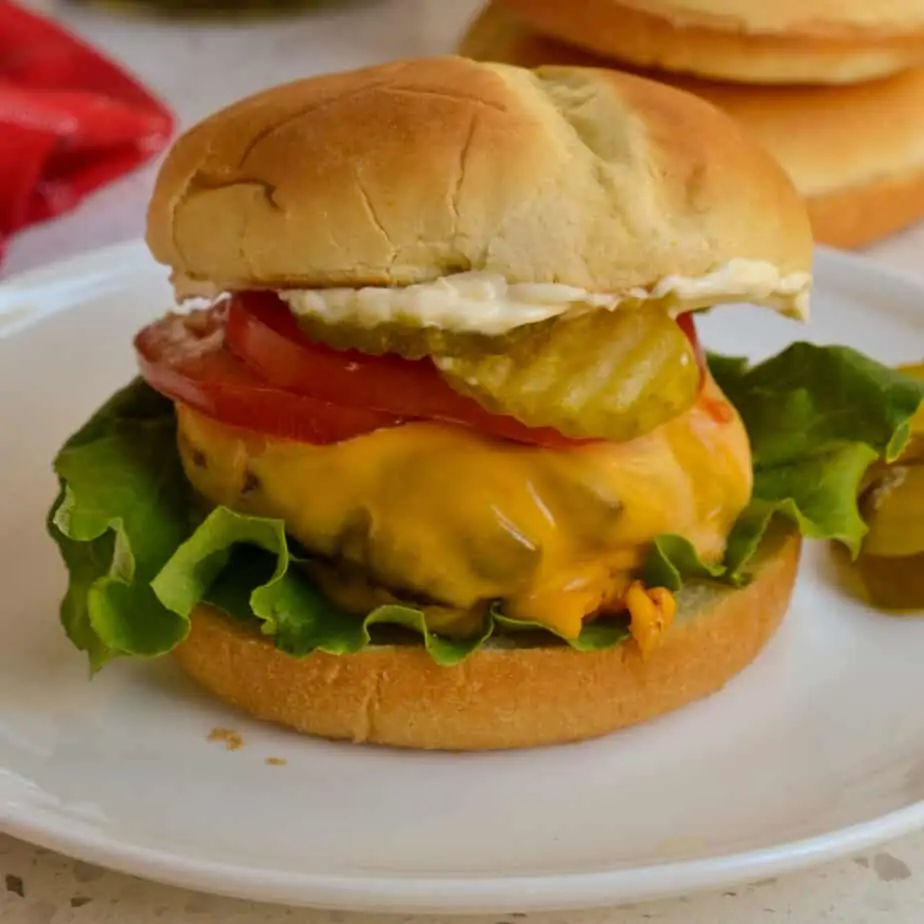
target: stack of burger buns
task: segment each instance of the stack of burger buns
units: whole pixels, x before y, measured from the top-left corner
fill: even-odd
[[[868,245],[924,217],[924,0],[553,0],[491,0],[467,29],[459,50],[468,57],[534,66],[545,62],[611,67],[642,73],[700,95],[737,117],[782,164],[807,204],[817,242],[851,249]]]

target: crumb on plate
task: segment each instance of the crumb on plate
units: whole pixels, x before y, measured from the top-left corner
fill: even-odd
[[[227,750],[232,751],[240,749],[245,745],[242,736],[238,732],[225,728],[215,728],[210,733],[207,740],[223,742]]]

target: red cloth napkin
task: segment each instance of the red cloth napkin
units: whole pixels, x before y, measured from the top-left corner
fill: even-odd
[[[170,138],[174,121],[169,111],[142,87],[129,74],[56,25],[5,0],[0,0],[0,257],[8,237],[22,228],[58,215],[76,206],[87,194],[140,165],[161,150]]]

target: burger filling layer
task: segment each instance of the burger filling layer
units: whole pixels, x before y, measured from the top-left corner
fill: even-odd
[[[487,603],[499,600],[506,615],[550,627],[567,638],[577,637],[587,616],[625,608],[625,597],[646,550],[655,537],[668,531],[688,538],[705,561],[722,558],[728,533],[752,494],[752,467],[747,435],[739,417],[709,378],[691,409],[642,437],[624,443],[595,443],[564,451],[523,445],[484,436],[472,429],[418,421],[323,446],[291,441],[232,427],[178,404],[179,446],[184,469],[193,487],[212,504],[283,520],[290,534],[321,562],[322,583],[343,601],[353,595],[357,608],[368,605],[368,589],[372,584],[403,597],[435,604],[425,608],[431,629],[447,634],[467,634]]]

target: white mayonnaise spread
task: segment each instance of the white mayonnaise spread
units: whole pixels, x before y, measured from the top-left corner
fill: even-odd
[[[736,259],[700,277],[667,276],[651,287],[636,287],[619,294],[594,293],[568,285],[549,283],[508,283],[501,275],[482,272],[464,272],[446,276],[430,282],[398,287],[333,288],[304,290],[285,290],[278,292],[296,316],[310,316],[335,324],[342,323],[368,327],[395,322],[454,331],[500,335],[515,328],[563,315],[598,309],[614,310],[643,302],[662,302],[671,315],[724,303],[743,302],[764,305],[793,318],[807,320],[812,279],[811,274],[801,272],[783,276],[771,263]]]

